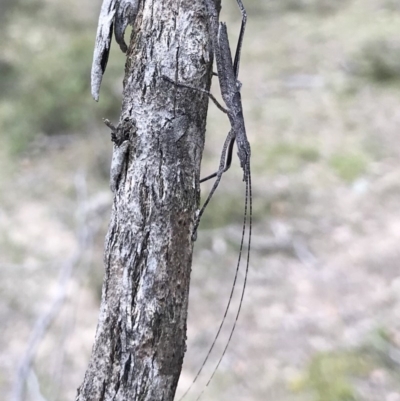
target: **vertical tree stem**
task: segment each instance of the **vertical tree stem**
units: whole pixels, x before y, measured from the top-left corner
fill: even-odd
[[[208,99],[205,94],[173,85],[160,77],[164,74],[172,79],[209,90],[212,70],[212,53],[208,30],[208,16],[203,1],[185,0],[142,0],[136,20],[127,56],[122,107],[119,128],[130,140],[129,155],[116,192],[105,247],[105,276],[103,285],[101,307],[96,336],[89,365],[83,383],[78,390],[77,401],[139,401],[173,401],[182,365],[185,349],[188,296],[193,245],[191,239],[194,217],[199,205],[199,174],[204,138]]]

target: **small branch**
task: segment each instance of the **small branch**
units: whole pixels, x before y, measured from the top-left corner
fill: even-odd
[[[279,228],[275,225],[271,225],[274,236],[269,237],[253,235],[252,238],[252,249],[263,254],[284,253],[296,257],[299,261],[308,266],[314,267],[318,264],[318,260],[309,248],[307,244],[304,240],[293,235],[281,227]],[[223,229],[223,233],[225,233],[226,237],[236,243],[240,238],[237,230],[231,227]]]
[[[36,374],[33,369],[29,369],[28,382],[29,393],[31,397],[34,401],[47,401],[45,397],[41,394],[39,382]]]
[[[85,211],[84,202],[86,198],[86,183],[83,173],[76,175],[75,184],[79,206],[80,204],[78,219],[78,232],[79,244],[78,248],[72,256],[61,268],[59,275],[57,290],[55,295],[48,310],[43,313],[37,320],[30,336],[27,347],[19,365],[17,371],[11,399],[14,401],[22,401],[24,398],[24,388],[31,371],[31,366],[36,355],[37,349],[43,338],[59,312],[65,300],[67,292],[67,288],[74,269],[78,264],[87,248],[89,233],[86,223],[86,216],[83,212]]]
[[[252,239],[252,250],[262,253],[267,254],[282,252],[285,253],[293,253],[293,242],[291,237],[270,237],[258,236],[253,234]],[[240,238],[236,228],[228,227],[225,231],[227,239],[232,241],[236,243]]]
[[[297,258],[305,265],[311,267],[317,267],[318,263],[318,259],[316,257],[311,251],[307,244],[303,239],[297,238],[293,238],[292,243],[293,251]]]

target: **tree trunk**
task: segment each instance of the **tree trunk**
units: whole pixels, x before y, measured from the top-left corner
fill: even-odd
[[[209,89],[212,75],[212,53],[208,30],[208,17],[205,5],[202,1],[184,0],[144,0],[141,5],[134,26],[127,56],[121,116],[117,131],[130,139],[126,166],[121,175],[114,199],[109,229],[105,244],[105,274],[99,320],[90,362],[83,383],[78,390],[77,401],[126,401],[145,400],[152,401],[173,401],[182,365],[185,348],[189,285],[193,245],[191,237],[195,213],[198,208],[200,195],[199,182],[200,163],[203,149],[208,97],[200,92],[175,86],[160,76],[164,75],[199,88]]]

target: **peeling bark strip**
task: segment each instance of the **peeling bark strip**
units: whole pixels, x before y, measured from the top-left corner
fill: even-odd
[[[122,139],[129,142],[124,168],[119,170],[108,234],[105,243],[105,274],[99,320],[90,362],[83,383],[78,390],[77,401],[173,401],[185,350],[188,295],[193,244],[191,238],[195,213],[199,205],[199,174],[204,138],[208,98],[205,94],[172,86],[160,76],[174,76],[178,80],[196,87],[209,88],[212,74],[212,52],[208,29],[208,14],[203,1],[183,0],[144,0],[140,4],[127,56],[121,117],[115,132],[124,137],[116,138],[116,146]]]
[[[125,31],[128,25],[133,25],[138,11],[139,4],[141,0],[103,0],[99,18],[98,26],[92,65],[91,76],[91,90],[92,96],[97,102],[99,98],[99,93],[103,75],[104,75],[108,60],[112,37],[113,27],[114,25],[115,38],[121,49],[125,54],[127,50],[127,46],[124,40]]]
[[[113,25],[113,21],[115,13],[115,0],[103,0],[103,2],[100,13],[97,32],[91,72],[91,90],[92,96],[97,102],[99,98],[99,93],[103,75],[105,71],[108,60],[111,43]]]
[[[133,24],[137,14],[140,0],[118,0],[117,3],[115,21],[115,36],[116,40],[119,45],[122,52],[126,53],[127,49],[127,46],[124,39],[125,30],[129,24]]]

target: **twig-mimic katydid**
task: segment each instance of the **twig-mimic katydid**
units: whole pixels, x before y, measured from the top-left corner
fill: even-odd
[[[225,140],[221,154],[218,171],[200,180],[202,182],[216,177],[214,184],[195,221],[193,235],[195,240],[200,219],[218,186],[224,172],[229,169],[232,159],[233,146],[235,141],[238,149],[238,155],[243,173],[243,179],[246,184],[244,218],[241,243],[233,285],[225,312],[217,333],[207,355],[204,360],[192,383],[182,396],[179,401],[184,398],[198,378],[209,357],[224,324],[230,305],[235,287],[241,259],[247,220],[247,209],[249,205],[249,224],[248,247],[245,276],[239,305],[236,315],[234,324],[231,330],[230,335],[222,354],[206,386],[210,383],[224,356],[231,340],[242,306],[248,273],[251,242],[252,220],[252,195],[250,161],[251,150],[246,134],[240,91],[241,85],[238,78],[241,51],[247,16],[241,0],[236,0],[242,15],[242,22],[234,62],[232,59],[227,32],[226,24],[218,21],[218,14],[214,0],[205,0],[210,17],[211,34],[213,50],[216,62],[221,93],[226,109],[216,100],[212,94],[204,90],[173,81],[167,77],[163,77],[168,81],[177,85],[206,93],[213,101],[219,109],[226,113],[230,121],[231,128]],[[202,391],[197,400],[203,395]]]

